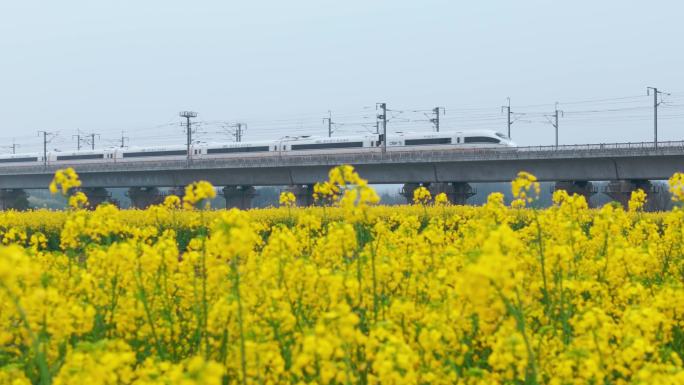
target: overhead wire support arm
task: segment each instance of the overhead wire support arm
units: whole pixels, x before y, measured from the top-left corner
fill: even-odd
[[[3,148],[6,148],[11,150],[12,152],[12,154],[16,154],[16,148],[21,146],[17,144],[16,143],[14,137],[12,140],[12,144],[8,146],[3,146]]]
[[[42,136],[43,140],[43,162],[45,168],[46,166],[46,169],[48,165],[47,148],[47,144],[53,139],[56,134],[55,133],[41,130],[42,131],[38,131],[38,137]]]
[[[555,129],[555,147],[558,148],[559,142],[558,138],[559,136],[559,115],[564,117],[564,112],[558,108],[559,103],[557,101],[555,104],[555,110],[553,115],[549,116],[550,115],[545,115],[545,117],[549,122]],[[553,117],[553,120],[549,119]]]
[[[95,133],[91,133],[86,135],[86,136],[90,138],[86,140],[87,143],[91,145],[91,150],[95,150],[95,140],[96,136],[99,140],[100,137],[100,134]],[[79,146],[79,151],[80,149],[80,144]]]
[[[382,121],[383,125],[382,144],[382,154],[386,153],[387,147],[387,104],[385,103],[376,103],[376,109],[377,111],[378,107],[382,110],[382,114],[377,115],[377,119]]]
[[[434,113],[434,118],[431,118],[430,121],[434,126],[436,132],[440,132],[440,111],[444,116],[446,113],[445,107],[439,107],[439,106],[432,109],[433,115]]]
[[[502,114],[505,108],[507,115],[507,135],[510,140],[511,137],[511,127],[513,123],[512,118],[511,120],[512,114],[510,101],[510,97],[507,97],[507,105],[501,107]]]
[[[233,123],[229,122],[224,122],[221,125],[221,131],[214,132],[220,134],[226,134],[232,137],[235,143],[236,142],[238,143],[243,141],[244,132],[247,130],[248,125],[246,123],[240,122]]]
[[[654,103],[653,107],[654,109],[654,117],[653,115],[654,123],[654,148],[658,148],[658,107],[662,102],[662,96],[661,97],[659,102],[659,95],[670,95],[670,94],[659,90],[655,87],[647,87],[647,96],[650,96],[651,91],[653,91]]]
[[[332,128],[335,123],[332,120],[332,115],[330,109],[328,112],[328,117],[324,118],[323,119],[324,124],[327,120],[327,123],[328,137],[330,137],[332,136],[333,128]]]
[[[242,142],[243,134],[243,127],[244,125],[246,131],[247,127],[247,124],[245,123],[236,123],[235,125],[236,129],[235,134],[235,138],[236,142]]]
[[[129,137],[123,136],[125,135],[125,131],[122,130],[121,135],[121,139],[120,137],[121,142],[120,143],[120,147],[122,148],[126,147],[125,145],[126,141],[129,141]]]
[[[77,151],[79,151],[81,150],[82,136],[79,129],[78,131],[77,129],[77,133],[76,135],[72,135],[72,139],[75,138],[77,143]]]
[[[179,113],[179,116],[186,119],[186,125],[185,123],[186,131],[186,140],[187,154],[187,158],[188,164],[191,160],[191,155],[192,133],[192,124],[190,119],[197,117],[197,112],[191,111],[183,111]]]

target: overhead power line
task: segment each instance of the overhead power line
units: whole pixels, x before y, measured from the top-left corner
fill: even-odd
[[[388,109],[382,114],[378,105],[376,115],[367,107],[336,112],[334,122],[331,113],[323,119],[328,135],[351,135],[371,133],[383,134],[390,131],[442,131],[458,129],[479,128],[495,129],[512,134],[512,124],[517,122],[535,124],[545,121],[551,103],[518,105],[513,112],[509,102],[502,107],[464,106],[460,108],[449,107],[450,115],[444,115],[441,109],[435,114],[435,108],[405,107]],[[615,97],[559,100],[565,107],[557,114],[567,120],[567,129],[581,129],[594,123],[599,124],[627,123],[632,122],[634,127],[650,117],[653,121],[653,134],[655,146],[660,141],[658,129],[673,127],[672,123],[660,126],[665,121],[673,122],[683,120],[679,113],[684,111],[684,93],[665,93],[651,86],[646,94],[655,94],[651,104],[645,94]],[[78,149],[102,146],[126,146],[126,140],[135,140],[137,145],[143,146],[180,144],[178,138],[168,135],[168,128],[178,122],[127,128],[128,136],[120,135],[120,129],[98,130],[102,135],[86,136],[80,129],[74,137]],[[260,140],[274,139],[284,132],[294,135],[321,135],[321,116],[316,113],[293,114],[285,116],[244,120],[249,121],[250,137]],[[235,124],[235,120],[205,120],[191,119],[190,141],[226,141],[224,127]],[[37,152],[38,144],[31,145],[29,136],[15,136],[14,152],[21,143],[22,150]],[[245,141],[245,127],[231,127],[230,135],[237,141]],[[51,138],[54,146],[68,146],[66,138]],[[556,125],[555,112],[549,116],[552,125]],[[0,138],[9,144],[12,137]],[[187,132],[187,117],[183,122]],[[652,107],[653,116],[648,113]],[[95,143],[99,137],[102,141]]]

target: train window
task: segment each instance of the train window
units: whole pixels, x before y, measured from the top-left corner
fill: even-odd
[[[183,155],[187,154],[185,150],[169,150],[167,151],[158,151],[136,152],[128,152],[123,154],[123,158],[141,157],[164,156]]]
[[[34,162],[38,161],[38,157],[21,157],[19,158],[14,158],[0,159],[0,163],[9,163],[28,162]]]
[[[255,152],[262,152],[269,151],[269,146],[256,146],[254,147],[245,147],[223,148],[213,148],[207,149],[207,154],[215,154],[232,153]]]
[[[409,146],[410,145],[417,145],[440,144],[451,144],[452,142],[451,138],[431,138],[429,139],[409,139],[405,140],[405,145]]]
[[[363,142],[343,142],[339,143],[330,143],[308,144],[292,144],[291,147],[292,150],[303,150],[318,149],[341,148],[350,148],[363,147]]]
[[[56,158],[57,161],[68,160],[76,160],[97,159],[102,159],[104,158],[104,154],[85,154],[81,155],[58,155]]]
[[[465,137],[464,139],[464,143],[500,143],[500,140],[495,138],[483,136],[475,136],[471,137]]]
[[[461,141],[460,137],[457,137],[457,143],[460,143]]]

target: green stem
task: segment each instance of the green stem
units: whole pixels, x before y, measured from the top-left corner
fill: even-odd
[[[537,242],[539,250],[540,258],[540,264],[543,283],[543,300],[545,308],[545,312],[547,316],[550,316],[550,302],[547,279],[546,275],[545,256],[543,246],[543,239],[541,227],[537,211],[533,209],[535,221],[537,229]]]
[[[40,375],[40,385],[49,385],[51,382],[51,378],[45,354],[40,352],[40,341],[30,327],[27,315],[26,314],[18,299],[4,282],[0,281],[0,287],[4,289],[14,305],[18,312],[23,325],[30,337],[32,348],[36,353],[35,357],[33,359],[36,366],[38,367]]]
[[[247,370],[246,365],[246,354],[243,319],[241,295],[240,294],[240,282],[239,271],[237,263],[237,256],[234,256],[231,262],[231,265],[233,273],[233,282],[234,280],[233,291],[238,303],[237,315],[240,337],[240,351],[241,355],[240,359],[242,374],[241,383],[245,385],[246,383]]]
[[[136,282],[137,284],[141,302],[142,302],[146,316],[146,319],[150,327],[153,339],[155,343],[156,347],[161,359],[164,360],[166,359],[166,355],[161,343],[158,337],[155,326],[152,316],[148,301],[146,292],[142,283],[142,270],[139,260],[138,265],[136,277]]]
[[[515,292],[517,300],[517,305],[515,305],[506,297],[498,286],[497,287],[493,281],[490,282],[495,288],[506,307],[509,313],[513,316],[516,321],[516,327],[523,337],[528,357],[527,372],[525,382],[527,384],[538,384],[538,373],[535,355],[526,332],[524,315],[522,309],[522,305],[519,292],[516,288]]]

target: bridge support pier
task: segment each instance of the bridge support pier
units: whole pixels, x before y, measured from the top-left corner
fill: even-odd
[[[28,195],[25,190],[21,189],[0,189],[0,207],[4,210],[26,210],[29,208]]]
[[[408,204],[412,204],[413,202],[413,197],[414,191],[420,187],[421,187],[421,184],[417,183],[407,183],[405,184],[404,184],[400,193],[406,200]]]
[[[163,202],[163,196],[160,192],[157,187],[130,187],[126,195],[130,198],[132,207],[140,209],[144,209],[152,205],[159,204]]]
[[[112,202],[111,195],[105,188],[99,187],[93,187],[89,188],[81,188],[81,191],[87,196],[88,200],[88,206],[90,209],[94,209],[101,204],[105,202]]]
[[[624,208],[628,208],[628,203],[631,197],[631,193],[639,188],[647,194],[647,201],[644,208],[647,212],[653,210],[655,201],[654,199],[648,199],[650,197],[654,197],[657,192],[656,187],[648,180],[639,179],[637,180],[618,180],[609,182],[605,188],[604,193],[621,204]]]
[[[450,203],[458,205],[463,205],[467,204],[467,199],[476,194],[476,192],[469,183],[463,182],[452,182],[448,183],[436,183],[430,184],[429,189],[433,198],[440,193],[445,193]]]
[[[226,203],[226,209],[237,208],[243,210],[251,208],[251,203],[256,194],[256,189],[252,186],[225,186],[222,190]]]
[[[294,185],[286,188],[286,191],[288,191],[295,195],[296,201],[296,205],[300,207],[305,207],[314,205],[313,194],[314,190],[312,185]]]
[[[590,197],[597,193],[597,189],[591,182],[587,181],[557,181],[554,186],[554,191],[559,190],[564,190],[570,195],[576,194],[579,195],[584,196],[588,206],[591,207],[590,202]]]
[[[450,203],[460,205],[465,205],[468,198],[476,194],[475,191],[469,183],[463,182],[455,182],[445,183],[442,182],[438,183],[425,183],[421,184],[415,183],[405,183],[400,194],[405,197],[405,198],[409,204],[413,203],[413,194],[416,189],[422,185],[428,189],[433,198],[440,193],[445,193]]]
[[[182,200],[185,194],[185,186],[174,186],[176,187],[171,187],[166,195],[174,195],[178,197]]]

